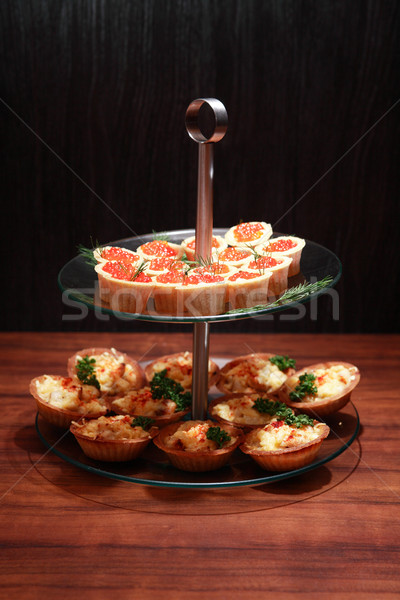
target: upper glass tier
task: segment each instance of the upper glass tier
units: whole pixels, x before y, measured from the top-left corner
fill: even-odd
[[[326,288],[334,286],[341,276],[341,263],[335,254],[317,243],[307,241],[302,253],[300,266],[301,270],[299,274],[288,279],[288,289],[294,288],[300,284],[307,282],[313,283],[329,277],[331,281],[323,288],[315,291],[303,298],[277,305],[274,304],[258,310],[250,309],[239,312],[226,313],[212,316],[173,316],[154,314],[137,314],[120,312],[101,302],[98,296],[98,288],[97,275],[93,267],[86,262],[83,256],[79,255],[66,263],[59,273],[58,282],[61,289],[70,299],[80,302],[93,309],[124,319],[136,319],[148,321],[191,323],[202,321],[217,322],[235,320],[260,316],[288,309],[295,306],[299,303],[305,303],[323,293]],[[110,242],[104,245],[120,246],[132,250],[136,250],[138,246],[154,239],[155,234],[151,233]],[[184,239],[195,235],[195,229],[188,229],[165,232],[170,242],[181,243]],[[213,235],[224,236],[227,230],[222,228],[213,228]],[[286,234],[274,233],[273,238]]]

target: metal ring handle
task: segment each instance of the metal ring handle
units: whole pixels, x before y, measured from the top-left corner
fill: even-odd
[[[185,121],[187,132],[192,139],[199,143],[219,142],[224,136],[227,130],[228,122],[228,115],[225,107],[222,102],[214,98],[200,98],[191,102],[187,109]],[[214,131],[211,136],[207,138],[201,131],[198,122],[199,111],[203,104],[207,104],[213,111],[215,122],[215,126]]]

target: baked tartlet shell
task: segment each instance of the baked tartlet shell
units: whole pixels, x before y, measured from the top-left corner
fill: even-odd
[[[130,356],[115,349],[98,347],[92,347],[83,349],[77,352],[68,359],[67,368],[68,376],[77,380],[76,368],[75,367],[78,356],[84,357],[85,355],[92,356],[100,355],[104,353],[108,353],[114,356],[121,357],[123,358],[123,363],[131,366],[136,376],[136,383],[134,389],[139,389],[145,385],[146,378],[144,371],[137,361],[130,357]]]
[[[175,432],[183,422],[177,422],[162,429],[154,439],[154,444],[162,451],[166,454],[172,465],[180,470],[194,472],[202,472],[216,470],[225,466],[237,447],[243,442],[243,431],[234,427],[225,425],[222,428],[230,435],[237,437],[235,443],[230,446],[210,451],[191,452],[170,448],[165,445],[165,440]]]
[[[67,429],[69,428],[72,421],[77,421],[82,418],[91,419],[106,415],[107,410],[106,406],[103,410],[96,413],[85,414],[84,412],[76,412],[65,409],[55,407],[41,398],[37,390],[36,383],[41,380],[46,376],[42,375],[31,380],[29,388],[30,393],[35,399],[38,412],[43,418],[47,422],[60,428]],[[62,376],[52,376],[53,378],[62,379],[66,378]]]
[[[172,413],[168,413],[161,415],[145,415],[154,420],[154,426],[161,428],[180,420],[192,410],[188,408],[184,410]],[[128,415],[134,417],[144,416],[143,415],[129,411],[123,409],[115,405],[115,401],[125,396],[121,395],[117,395],[109,398],[109,402],[110,410],[117,414],[124,415]]]
[[[252,390],[252,392],[227,394],[216,398],[209,403],[208,410],[211,419],[215,420],[222,424],[232,426],[240,429],[246,433],[254,429],[260,428],[264,425],[260,423],[255,424],[245,423],[240,423],[236,421],[230,421],[212,412],[213,408],[218,404],[234,398],[238,398],[242,397],[246,395],[255,395],[267,399],[271,401],[277,401],[272,395],[267,395],[264,391],[264,393],[257,394],[258,391]],[[266,425],[270,423],[270,419],[263,424]]]
[[[272,353],[253,353],[251,354],[239,356],[225,364],[219,371],[219,377],[216,383],[216,387],[222,392],[227,395],[237,395],[245,393],[253,393],[262,392],[265,394],[277,395],[281,388],[277,389],[273,394],[267,390],[259,386],[257,387],[248,387],[240,391],[233,392],[225,386],[224,382],[226,378],[226,373],[241,362],[245,362],[254,357],[259,357],[266,360],[277,355]],[[295,374],[295,369],[289,369],[283,372],[289,377]]]
[[[132,460],[138,457],[144,450],[151,440],[158,432],[158,427],[152,427],[149,431],[149,437],[141,439],[111,440],[91,439],[81,434],[77,426],[73,424],[69,427],[72,434],[73,434],[85,455],[97,461],[112,462],[123,462]]]
[[[247,445],[246,440],[240,446],[240,450],[251,457],[261,468],[270,471],[289,471],[301,468],[313,462],[317,455],[324,439],[329,435],[330,429],[326,424],[314,422],[320,427],[321,431],[320,435],[315,439],[296,448],[289,448],[273,451],[267,451],[257,450]]]
[[[156,371],[154,371],[154,365],[161,361],[167,361],[176,359],[184,355],[184,352],[179,352],[162,356],[156,359],[150,363],[145,366],[144,371],[147,382],[149,385]],[[211,368],[208,375],[208,385],[209,389],[218,381],[219,375],[220,370],[217,364],[209,358],[209,364]],[[191,351],[189,355],[193,358]],[[185,388],[186,390],[190,390],[190,388]]]
[[[308,402],[296,402],[291,400],[289,395],[292,390],[285,384],[279,389],[279,399],[297,412],[303,413],[314,418],[324,418],[341,410],[350,400],[352,392],[358,384],[360,380],[360,373],[357,367],[353,364],[341,361],[329,361],[331,362],[319,363],[308,366],[295,372],[293,376],[298,377],[304,373],[312,370],[321,369],[326,369],[332,366],[341,365],[350,369],[357,369],[354,373],[355,379],[345,387],[341,394],[338,394],[329,398]]]
[[[147,311],[147,304],[154,290],[154,283],[150,282],[144,283],[144,282],[120,280],[103,271],[103,265],[99,264],[95,268],[98,278],[100,300],[109,304],[111,309],[119,312],[134,313],[143,313]]]

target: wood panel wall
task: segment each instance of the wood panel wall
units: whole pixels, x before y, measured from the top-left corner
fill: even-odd
[[[217,146],[215,160],[214,225],[224,227],[242,220],[262,219],[274,224],[276,230],[296,234],[327,246],[343,260],[343,276],[337,288],[340,295],[340,319],[333,320],[330,298],[320,300],[317,321],[309,314],[294,323],[277,318],[267,321],[248,321],[216,326],[217,330],[383,332],[400,331],[395,291],[399,272],[398,200],[399,192],[399,4],[393,1],[267,0],[5,0],[0,4],[1,92],[4,268],[2,328],[21,330],[144,330],[155,325],[100,320],[92,314],[83,320],[64,321],[63,314],[72,312],[63,305],[56,281],[59,268],[75,254],[78,243],[89,245],[91,236],[102,243],[152,231],[193,227],[195,222],[197,148],[185,132],[184,117],[188,104],[197,97],[216,97],[223,101],[229,113],[229,129],[225,139]]]

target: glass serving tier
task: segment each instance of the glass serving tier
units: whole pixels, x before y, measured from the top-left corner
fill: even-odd
[[[313,293],[302,299],[286,303],[282,306],[272,306],[259,310],[250,309],[239,313],[227,313],[210,316],[174,316],[154,314],[150,309],[149,314],[126,313],[117,311],[99,300],[97,290],[97,276],[93,267],[86,262],[83,256],[79,255],[65,264],[58,276],[58,283],[66,298],[82,303],[92,309],[116,316],[122,319],[136,319],[148,321],[191,323],[202,322],[216,322],[243,319],[254,317],[289,309],[299,303],[305,303],[323,293],[325,288]],[[341,274],[341,263],[334,253],[315,242],[307,241],[302,253],[300,266],[301,270],[299,274],[288,279],[288,285],[289,289],[305,282],[315,282],[327,277],[333,278],[327,287],[333,287],[339,279]],[[154,233],[122,239],[103,245],[119,246],[132,250],[136,250],[138,246],[154,239]],[[170,242],[179,244],[186,238],[195,235],[195,229],[162,232],[167,235]],[[213,235],[225,236],[227,228],[213,228]],[[273,238],[284,234],[274,233]]]
[[[263,485],[288,479],[309,472],[331,461],[345,451],[356,439],[360,426],[358,412],[350,401],[343,409],[325,420],[331,430],[329,436],[323,443],[316,459],[310,464],[296,470],[276,473],[264,471],[251,459],[237,449],[227,465],[219,470],[202,473],[194,473],[179,471],[170,464],[165,456],[153,443],[149,444],[141,456],[133,461],[125,463],[107,463],[92,460],[84,455],[72,434],[59,429],[47,423],[39,414],[36,418],[36,429],[42,443],[53,453],[65,461],[77,467],[94,474],[116,480],[155,487],[196,489],[227,488]]]

